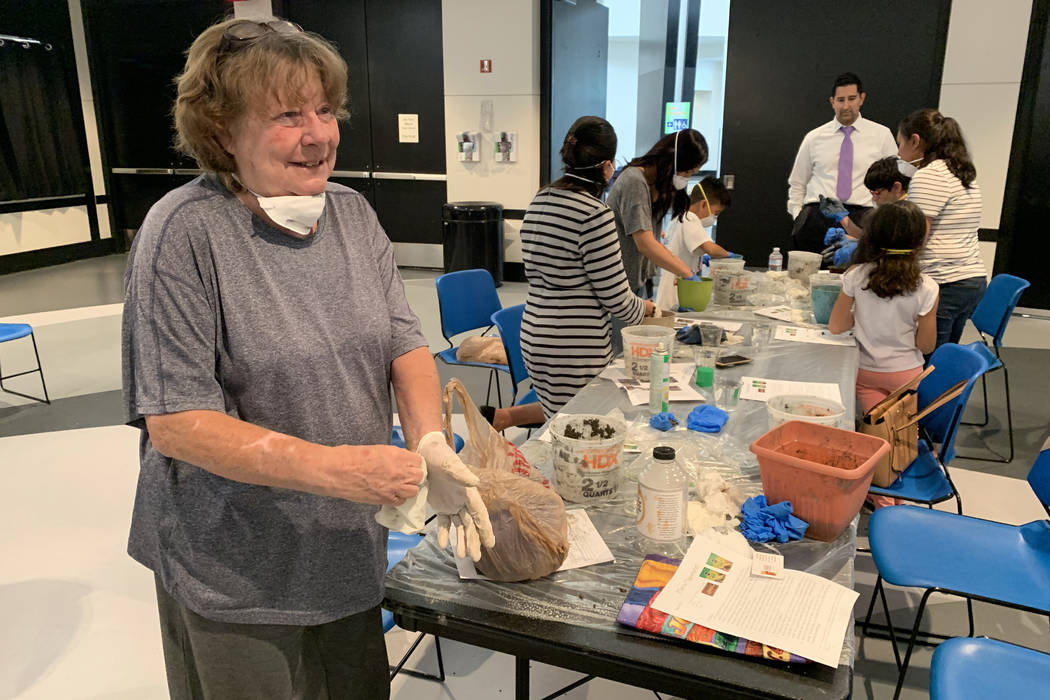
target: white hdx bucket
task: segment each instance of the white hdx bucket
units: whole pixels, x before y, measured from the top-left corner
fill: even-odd
[[[649,368],[650,356],[662,341],[672,358],[674,350],[675,330],[664,326],[648,325],[638,325],[623,328],[621,332],[624,350],[625,372],[636,380],[645,382],[649,382]]]
[[[788,252],[788,264],[787,269],[790,277],[808,285],[810,275],[815,274],[819,271],[822,259],[822,254],[805,251],[794,250]]]
[[[816,396],[796,394],[782,394],[769,397],[767,401],[767,408],[770,430],[788,421],[795,420],[836,427],[845,428],[842,424],[846,410],[840,402]]]
[[[626,432],[626,424],[622,420],[607,416],[591,414],[567,414],[556,417],[551,424],[553,462],[555,470],[555,489],[565,500],[578,503],[587,503],[606,499],[618,494],[621,478],[620,460]]]
[[[746,291],[745,261],[741,258],[723,258],[719,259],[712,259],[709,264],[710,273],[713,280],[713,297],[715,305],[731,305],[731,292],[734,286],[739,284],[742,279]]]

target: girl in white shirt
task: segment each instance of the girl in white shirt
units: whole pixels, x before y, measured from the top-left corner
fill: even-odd
[[[911,202],[903,200],[877,207],[866,220],[865,232],[860,241],[854,265],[844,274],[842,288],[831,315],[828,331],[838,334],[854,327],[860,353],[856,392],[864,412],[922,371],[924,353],[930,353],[936,347],[938,286],[932,278],[921,272],[918,257],[926,231],[926,221],[922,210]]]

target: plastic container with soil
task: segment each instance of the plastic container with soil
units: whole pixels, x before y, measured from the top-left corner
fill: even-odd
[[[743,258],[722,258],[720,259],[712,259],[709,264],[710,273],[713,281],[713,291],[714,303],[718,305],[730,305],[730,292],[732,284],[744,274],[745,262]]]
[[[769,397],[766,403],[770,430],[788,421],[795,420],[838,427],[843,427],[845,409],[840,402],[820,397],[800,394],[782,394]]]
[[[827,273],[817,273],[809,276],[813,314],[816,324],[828,324],[834,306],[842,287],[842,275]]]
[[[821,254],[805,251],[794,250],[788,252],[788,261],[787,270],[790,277],[804,283],[808,283],[809,277],[819,271],[822,258]]]
[[[619,490],[621,478],[620,458],[626,433],[626,425],[623,420],[607,416],[591,414],[568,414],[555,417],[550,427],[556,491],[566,500],[578,503],[586,503],[604,500],[616,495]]]
[[[875,464],[889,449],[889,444],[880,438],[833,427],[793,420],[774,428],[753,442],[749,448],[757,456],[765,495],[769,503],[791,501],[795,515],[809,524],[805,537],[823,541],[833,540],[841,534],[860,510],[870,486]]]
[[[650,356],[662,342],[673,358],[675,335],[675,328],[655,325],[637,325],[623,328],[621,332],[623,342],[625,371],[636,380],[645,382],[649,382],[649,364]]]
[[[689,308],[696,312],[704,311],[709,303],[713,286],[713,278],[703,278],[699,281],[681,279],[677,281],[678,302],[680,307]]]

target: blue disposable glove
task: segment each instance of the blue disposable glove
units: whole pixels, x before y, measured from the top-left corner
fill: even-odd
[[[718,407],[707,404],[701,404],[693,409],[690,413],[687,419],[687,425],[688,429],[701,432],[718,433],[728,420],[728,413]]]
[[[833,220],[837,223],[841,223],[841,221],[849,215],[848,211],[838,199],[821,195],[819,199],[820,200],[819,209],[822,214],[826,217]]]
[[[674,426],[679,424],[678,419],[670,412],[664,412],[653,415],[650,419],[650,426],[658,430],[665,432],[671,430]]]
[[[694,309],[692,307],[688,307],[678,306],[677,308],[677,312],[681,313],[690,312],[694,312]]]
[[[676,332],[676,341],[682,343],[692,345],[701,345],[701,337],[698,325],[689,324],[684,326]]]
[[[831,227],[827,229],[823,242],[824,246],[830,246],[846,240],[847,236],[846,232],[843,228],[837,227]]]
[[[737,259],[741,259],[743,256],[740,254],[738,254],[727,251],[728,253],[728,257],[730,258]]]
[[[705,253],[701,258],[701,267],[709,266],[709,264],[711,259],[710,255]]]
[[[764,542],[775,539],[779,542],[802,539],[808,526],[806,522],[792,515],[792,507],[789,501],[769,505],[764,494],[747,499],[741,506],[742,521],[740,530],[748,540],[754,542]]]
[[[691,281],[700,282],[701,280],[699,276],[695,274],[693,276],[686,278],[682,278]]]
[[[832,261],[833,267],[842,268],[848,267],[858,245],[856,241],[849,241],[839,247],[833,255]]]

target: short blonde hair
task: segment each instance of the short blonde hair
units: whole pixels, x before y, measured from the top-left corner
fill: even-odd
[[[224,52],[220,50],[225,32],[233,25],[250,21],[241,19],[228,19],[211,26],[196,38],[188,51],[184,71],[175,79],[177,93],[174,110],[177,149],[196,160],[202,169],[215,173],[232,192],[244,189],[233,176],[237,166],[233,156],[222,147],[222,138],[236,121],[252,110],[263,110],[274,100],[288,104],[298,104],[304,101],[302,91],[310,78],[316,74],[326,99],[340,120],[347,120],[347,64],[332,44],[318,35],[306,32],[282,33],[271,31]]]

